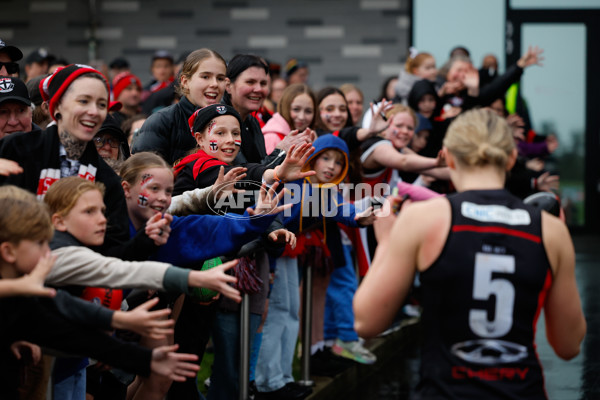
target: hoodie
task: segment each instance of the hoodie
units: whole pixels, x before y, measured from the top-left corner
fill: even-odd
[[[353,204],[346,202],[338,189],[338,185],[344,180],[348,170],[348,147],[344,140],[331,134],[326,134],[318,138],[313,144],[315,151],[307,161],[303,169],[305,171],[311,170],[318,156],[328,150],[334,149],[344,154],[344,166],[342,171],[332,182],[323,184],[319,183],[313,183],[309,177],[286,184],[286,189],[291,189],[290,194],[286,194],[284,201],[293,203],[292,208],[284,212],[284,225],[289,231],[301,233],[316,225],[315,233],[328,248],[333,256],[335,266],[341,266],[344,262],[339,231],[336,226],[338,222],[351,227],[359,227],[355,220],[356,210]],[[290,254],[289,247],[284,254],[288,256],[297,256],[302,250],[301,240],[299,235],[298,244],[295,251]],[[295,193],[298,188],[301,194]]]

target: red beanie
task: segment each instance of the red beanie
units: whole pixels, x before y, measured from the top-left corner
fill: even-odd
[[[108,81],[104,75],[95,69],[89,66],[80,64],[72,64],[58,69],[49,77],[40,81],[40,91],[44,99],[45,94],[49,99],[49,111],[51,116],[55,121],[55,109],[62,96],[66,91],[70,84],[80,76],[87,73],[94,73],[99,75],[106,84],[107,92],[110,93],[110,89],[108,85]]]
[[[129,72],[120,72],[113,80],[113,98],[115,101],[118,100],[119,96],[123,90],[132,84],[136,84],[139,89],[142,90],[142,86],[141,82],[138,77],[133,74]]]

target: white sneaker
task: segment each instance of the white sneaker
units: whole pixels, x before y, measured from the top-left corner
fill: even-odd
[[[367,349],[358,341],[353,341],[345,342],[337,338],[335,343],[331,348],[333,353],[339,356],[350,359],[359,363],[366,364],[370,365],[376,363],[377,357]]]

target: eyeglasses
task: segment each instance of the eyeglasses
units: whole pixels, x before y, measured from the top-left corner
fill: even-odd
[[[19,64],[15,62],[0,62],[0,69],[2,69],[2,67],[5,67],[8,74],[14,74],[18,72],[19,72]]]
[[[104,146],[107,142],[111,148],[117,148],[120,146],[120,142],[118,139],[110,137],[102,137],[98,136],[93,138],[94,143],[96,147],[96,148],[100,148]]]

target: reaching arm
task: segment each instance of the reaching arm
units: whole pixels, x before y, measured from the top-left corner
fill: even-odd
[[[581,306],[580,298],[575,279],[575,255],[571,239],[566,226],[557,218],[543,211],[542,216],[542,233],[544,245],[554,274],[553,281],[546,298],[544,311],[546,323],[546,333],[549,342],[558,356],[567,360],[576,356],[580,351],[580,346],[586,332],[586,323]]]
[[[421,172],[441,166],[439,159],[435,158],[424,157],[416,154],[404,154],[399,152],[391,145],[382,144],[382,145],[377,146],[367,158],[364,162],[372,164],[375,163],[379,165],[396,169],[403,171],[414,172]]]

